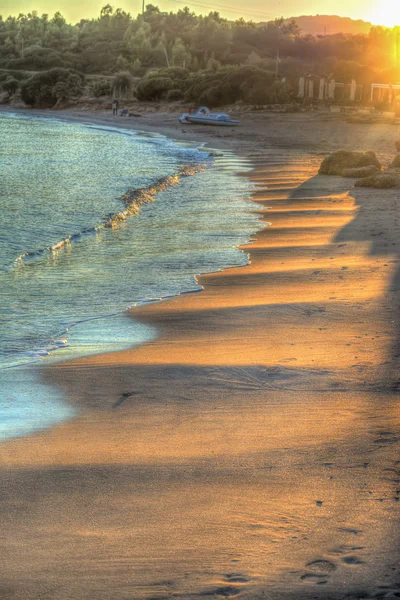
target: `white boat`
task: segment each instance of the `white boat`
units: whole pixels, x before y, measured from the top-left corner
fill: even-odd
[[[203,124],[207,125],[230,126],[237,126],[240,122],[239,120],[235,120],[230,118],[228,114],[222,113],[217,113],[211,112],[209,108],[203,106],[198,108],[196,112],[192,114],[185,113],[178,119],[182,123]]]

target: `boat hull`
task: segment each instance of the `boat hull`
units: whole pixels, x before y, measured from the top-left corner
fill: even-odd
[[[239,123],[239,121],[231,120],[220,120],[200,117],[190,116],[185,118],[185,122],[190,122],[188,123],[198,124],[218,126],[237,126]]]

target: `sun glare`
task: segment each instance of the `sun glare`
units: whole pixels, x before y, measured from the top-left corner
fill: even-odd
[[[383,25],[389,27],[400,26],[400,4],[393,0],[377,0],[376,3],[375,9],[374,9],[370,20],[375,24]]]

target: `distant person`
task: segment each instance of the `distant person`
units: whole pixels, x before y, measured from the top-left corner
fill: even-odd
[[[113,101],[112,106],[112,112],[113,116],[116,116],[117,114],[117,102],[115,101]]]

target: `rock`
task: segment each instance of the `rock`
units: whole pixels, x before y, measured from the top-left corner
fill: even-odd
[[[368,166],[355,168],[344,169],[342,172],[342,177],[357,178],[364,178],[370,176],[379,171],[379,167],[372,165]]]
[[[400,168],[400,154],[398,154],[394,159],[391,165],[392,168]],[[400,141],[399,144],[400,146]]]
[[[371,152],[361,153],[362,152],[337,151],[325,158],[320,167],[319,173],[325,175],[342,175],[343,171],[350,169],[360,168],[362,167],[373,166],[379,169],[382,167],[376,157],[375,153]]]
[[[381,189],[388,189],[400,187],[400,178],[394,176],[389,174],[381,173],[377,173],[367,177],[363,178],[355,182],[355,187],[365,187]]]

